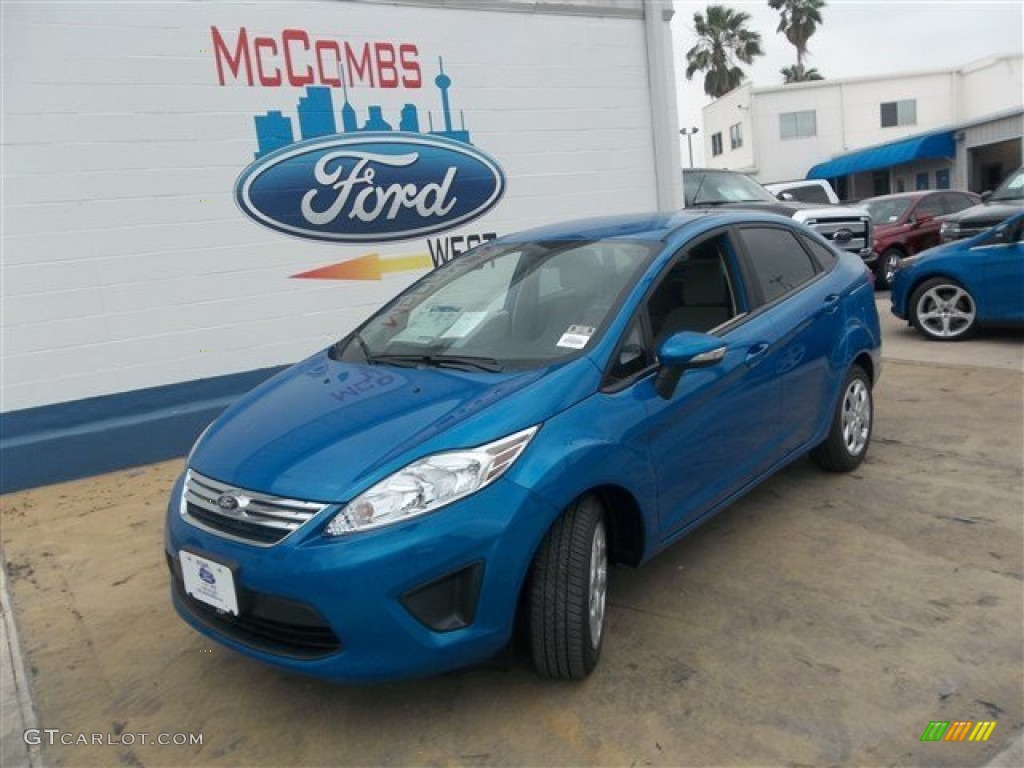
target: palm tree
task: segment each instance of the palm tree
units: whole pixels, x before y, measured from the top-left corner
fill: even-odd
[[[798,71],[798,67],[794,66],[786,67],[779,69],[784,78],[784,84],[789,84],[798,82],[823,80],[824,78],[816,68],[808,68],[802,74]]]
[[[781,18],[777,31],[784,33],[788,41],[797,49],[797,60],[795,71],[798,76],[785,82],[799,82],[810,78],[805,77],[804,61],[808,51],[808,40],[814,33],[818,24],[822,23],[820,10],[826,5],[825,0],[768,0],[769,6],[773,9],[780,11]]]
[[[744,73],[736,64],[736,60],[751,65],[754,56],[763,55],[760,35],[746,28],[750,15],[719,5],[709,5],[706,9],[706,16],[698,11],[694,15],[694,23],[698,41],[686,54],[687,63],[686,76],[689,81],[697,71],[705,72],[704,89],[707,95],[717,98],[737,87],[744,80]]]

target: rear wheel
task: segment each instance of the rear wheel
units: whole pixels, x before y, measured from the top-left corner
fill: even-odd
[[[877,283],[879,288],[887,288],[891,286],[895,273],[899,268],[901,260],[903,256],[902,252],[896,248],[889,248],[881,256],[877,277]]]
[[[588,496],[580,499],[569,506],[548,531],[535,558],[529,599],[531,648],[536,669],[541,675],[565,679],[583,679],[592,672],[600,656],[605,624],[608,568],[608,540],[603,508],[597,498]]]
[[[848,374],[843,387],[843,392],[837,405],[828,436],[810,455],[824,470],[836,472],[851,471],[859,466],[866,454],[872,433],[873,417],[873,402],[870,376],[859,366],[853,366]]]
[[[976,328],[976,304],[970,293],[962,286],[953,280],[945,278],[934,278],[922,284],[914,293],[910,302],[910,314],[913,325],[929,340],[955,341],[965,339],[972,335]]]

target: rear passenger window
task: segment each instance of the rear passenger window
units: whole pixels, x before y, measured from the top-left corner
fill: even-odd
[[[802,241],[811,252],[821,269],[826,271],[830,269],[837,259],[837,253],[830,248],[810,238],[801,237]]]
[[[817,271],[810,257],[800,244],[795,234],[783,229],[764,227],[745,227],[738,231],[753,269],[755,281],[760,289],[764,303],[768,303],[798,287],[813,278]]]

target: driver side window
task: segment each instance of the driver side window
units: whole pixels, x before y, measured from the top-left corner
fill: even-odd
[[[650,324],[656,347],[666,337],[681,331],[709,332],[736,316],[737,307],[726,259],[727,247],[726,235],[722,234],[690,247],[661,280],[647,302]]]

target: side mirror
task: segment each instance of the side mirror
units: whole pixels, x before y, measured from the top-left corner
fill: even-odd
[[[992,190],[987,190],[982,192],[980,196],[982,202],[987,202],[992,195]]]
[[[657,351],[659,367],[654,384],[656,392],[664,399],[669,399],[673,394],[684,371],[688,369],[709,367],[715,365],[725,358],[727,346],[720,338],[706,334],[688,331],[683,331],[670,336],[663,341]]]

